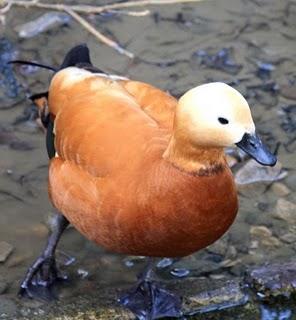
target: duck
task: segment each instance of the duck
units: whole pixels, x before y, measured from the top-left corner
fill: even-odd
[[[34,96],[37,102],[44,97],[38,105],[47,110],[46,133],[46,142],[49,159],[48,188],[50,200],[57,211],[54,224],[45,249],[29,269],[21,285],[20,294],[34,298],[40,294],[39,289],[48,296],[52,295],[51,287],[61,278],[55,262],[55,250],[62,233],[70,223],[89,240],[115,253],[159,258],[163,257],[182,258],[209,246],[221,237],[231,226],[238,212],[238,196],[232,173],[227,163],[224,148],[235,145],[262,165],[273,166],[277,160],[257,134],[248,103],[237,90],[222,82],[206,83],[190,89],[177,99],[168,93],[149,84],[119,76],[110,75],[94,67],[91,62],[87,45],[77,45],[68,52],[60,68],[56,69],[46,93]],[[149,278],[150,266],[139,277],[137,284],[126,294],[119,301],[140,319],[157,319],[163,317],[182,317],[181,298],[157,285]]]

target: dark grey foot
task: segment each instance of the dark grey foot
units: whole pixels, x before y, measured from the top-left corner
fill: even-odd
[[[52,219],[51,232],[46,246],[43,252],[39,257],[28,270],[26,275],[23,281],[22,281],[19,293],[22,296],[27,296],[33,299],[45,300],[46,301],[50,300],[57,299],[56,288],[55,284],[61,280],[65,280],[67,276],[62,276],[58,270],[56,265],[55,256],[54,256],[57,244],[63,232],[66,228],[69,223],[63,216],[57,213]]]
[[[67,277],[59,272],[56,266],[55,257],[48,257],[40,256],[35,262],[29,269],[22,283],[19,292],[20,296],[28,296],[29,298],[42,300],[49,301],[57,299],[56,285],[59,281],[68,279]]]
[[[147,280],[142,280],[134,287],[119,299],[120,304],[127,308],[135,314],[139,320],[149,320],[158,319],[166,317],[173,317],[177,318],[182,317],[181,304],[181,299],[177,296],[163,288],[159,286],[156,282]]]

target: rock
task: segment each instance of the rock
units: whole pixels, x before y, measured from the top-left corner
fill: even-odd
[[[280,235],[280,239],[284,242],[288,243],[289,244],[296,243],[296,232],[292,233],[294,232],[289,232],[285,234],[281,236]]]
[[[207,255],[203,255],[203,257],[200,256],[199,258],[193,256],[182,259],[174,263],[174,270],[180,270],[184,269],[184,274],[186,270],[190,271],[190,276],[193,277],[198,277],[202,276],[207,275],[216,271],[221,268],[219,263],[216,262],[210,259],[208,259],[212,256],[208,254]]]
[[[156,268],[160,268],[160,269],[169,267],[170,266],[174,263],[174,259],[172,258],[164,258],[162,259],[158,262],[156,266],[158,267]]]
[[[238,160],[234,157],[230,155],[226,155],[226,159],[229,167],[231,168],[235,166],[238,162]]]
[[[296,204],[293,203],[285,199],[281,198],[279,199],[278,199],[275,210],[275,212],[273,215],[274,217],[285,221],[289,223],[290,224],[295,224],[296,222]]]
[[[69,23],[71,19],[69,15],[65,13],[52,11],[53,12],[48,12],[42,15],[36,19],[24,24],[15,27],[15,30],[20,38],[31,38],[39,34],[47,31],[51,29],[59,27],[63,25],[69,24]]]
[[[211,253],[212,253],[223,256],[226,254],[228,247],[228,241],[227,237],[224,237],[218,240],[213,244],[208,247],[207,248],[206,250]]]
[[[81,279],[85,279],[89,276],[89,272],[87,270],[79,268],[78,270],[77,268],[77,273],[80,277]]]
[[[253,199],[265,193],[266,191],[266,185],[262,183],[255,183],[253,184],[245,184],[237,185],[237,187],[239,194],[249,199]]]
[[[251,226],[250,229],[250,234],[252,241],[254,240],[258,240],[260,247],[260,245],[264,247],[269,247],[271,248],[280,246],[281,243],[277,238],[273,236],[271,230],[269,229],[265,226]]]
[[[185,268],[175,268],[171,270],[170,273],[172,275],[175,277],[179,278],[183,278],[189,275],[190,274],[190,270],[189,270]]]
[[[250,234],[251,236],[261,238],[265,237],[269,237],[273,234],[272,233],[267,227],[263,226],[251,226],[250,230]]]
[[[211,311],[224,309],[228,307],[243,305],[247,303],[249,299],[249,297],[246,293],[242,291],[239,281],[229,281],[222,287],[217,289],[204,291],[194,296],[191,296],[186,299],[186,305],[189,305],[190,315],[207,312]]]
[[[267,182],[280,180],[287,176],[287,172],[282,169],[282,165],[278,160],[277,164],[273,167],[269,167],[263,166],[258,163],[253,159],[247,161],[245,165],[236,172],[235,177],[235,181],[238,185],[242,185],[249,184],[256,182]]]
[[[273,299],[271,298],[285,297],[290,297],[291,295],[296,293],[296,260],[291,262],[274,264],[267,264],[261,267],[253,269],[247,272],[246,281],[250,286],[250,287],[256,291],[258,297],[266,301]]]
[[[231,260],[232,259],[227,259],[223,261],[222,261],[220,265],[223,267],[227,268],[232,267],[240,263],[241,263],[241,259]]]
[[[13,249],[14,249],[12,245],[4,241],[1,241],[0,244],[0,262],[5,262],[10,254],[12,253]]]
[[[280,182],[274,182],[271,188],[274,193],[279,197],[284,197],[290,194],[291,192],[291,190],[284,184]]]

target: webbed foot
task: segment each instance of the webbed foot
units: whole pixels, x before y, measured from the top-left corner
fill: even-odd
[[[136,286],[131,289],[124,295],[119,299],[120,304],[121,304],[127,308],[135,314],[139,320],[148,320],[159,319],[165,317],[175,317],[177,318],[182,317],[181,304],[181,298],[161,287],[155,281],[143,280],[138,282]]]
[[[55,254],[56,247],[61,236],[63,232],[66,228],[69,223],[68,220],[61,215],[57,213],[52,217],[51,232],[47,244],[43,252],[28,270],[26,275],[24,279],[21,284],[21,287],[19,291],[19,295],[23,296],[27,295],[29,297],[33,299],[35,298],[41,300],[49,301],[50,300],[57,299],[57,295],[55,289],[55,284],[60,280],[65,280],[67,277],[59,272],[56,265]]]
[[[19,295],[24,296],[28,296],[29,298],[42,300],[49,301],[57,299],[56,287],[55,284],[62,280],[66,280],[67,276],[60,273],[57,268],[55,258],[51,256],[48,257],[41,255],[34,263],[29,269],[22,283],[19,291]]]

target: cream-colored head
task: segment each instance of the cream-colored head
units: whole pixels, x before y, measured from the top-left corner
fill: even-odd
[[[189,140],[193,145],[207,147],[225,147],[240,142],[245,133],[251,134],[255,134],[255,126],[253,121],[248,103],[240,93],[228,85],[223,83],[216,82],[202,85],[192,89],[187,92],[180,98],[176,112],[175,125],[175,134],[185,137],[187,141]]]

